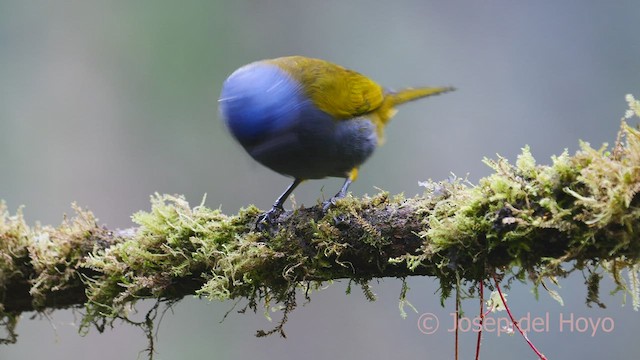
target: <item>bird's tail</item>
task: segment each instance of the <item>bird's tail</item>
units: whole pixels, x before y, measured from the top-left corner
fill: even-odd
[[[456,90],[452,87],[423,87],[421,88],[406,88],[399,91],[389,91],[385,96],[385,101],[390,102],[391,107],[415,100],[425,97],[436,95]]]
[[[378,140],[381,144],[384,140],[384,128],[391,118],[397,113],[396,106],[404,103],[426,97],[440,94],[455,90],[453,87],[423,87],[421,88],[407,88],[397,91],[387,91],[381,105],[372,117],[377,126]]]

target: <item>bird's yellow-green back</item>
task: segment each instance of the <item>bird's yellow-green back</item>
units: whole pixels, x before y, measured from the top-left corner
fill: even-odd
[[[406,102],[452,90],[448,87],[422,88],[409,88],[394,92],[387,92],[376,82],[361,74],[324,60],[297,56],[288,56],[265,61],[273,64],[284,70],[300,83],[303,90],[309,99],[321,110],[338,120],[346,120],[365,115],[369,117],[376,125],[379,141],[383,141],[383,131],[386,124],[396,114],[395,106]]]
[[[267,61],[278,66],[284,70],[300,83],[306,94],[318,108],[338,119],[350,119],[370,112],[379,107],[383,100],[384,96],[382,87],[370,79],[356,72],[323,60],[298,56],[292,56],[273,59]]]

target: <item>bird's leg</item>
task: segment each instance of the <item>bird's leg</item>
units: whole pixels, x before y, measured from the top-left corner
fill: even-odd
[[[264,224],[273,225],[278,216],[284,211],[283,205],[284,203],[294,190],[303,180],[298,178],[295,178],[292,184],[285,190],[283,194],[279,196],[275,202],[270,210],[260,215],[257,220],[256,224],[256,228],[260,229]]]
[[[350,171],[350,172],[342,186],[340,190],[337,194],[327,201],[323,202],[323,211],[327,211],[332,205],[335,205],[335,201],[345,197],[347,193],[349,187],[356,179],[358,175],[358,171],[356,167]]]

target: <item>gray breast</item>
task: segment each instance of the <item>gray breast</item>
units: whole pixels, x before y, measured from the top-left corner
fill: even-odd
[[[367,118],[358,118],[347,120],[334,120],[326,115],[311,121],[301,120],[285,131],[272,134],[259,143],[252,145],[246,149],[254,159],[275,171],[292,177],[304,179],[317,179],[327,177],[345,177],[350,170],[362,164],[373,152],[377,145],[377,138],[375,125]]]

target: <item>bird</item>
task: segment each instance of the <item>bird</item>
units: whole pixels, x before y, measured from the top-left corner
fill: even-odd
[[[276,172],[294,179],[276,200],[270,210],[258,216],[257,224],[273,224],[284,210],[284,202],[304,180],[337,177],[346,179],[338,193],[323,205],[325,212],[336,200],[345,196],[351,183],[358,177],[358,169],[384,141],[384,128],[396,112],[395,106],[414,100],[455,90],[450,86],[406,88],[397,91],[385,88],[366,76],[325,60],[301,56],[288,56],[252,62],[237,69],[224,81],[218,102],[220,117],[232,135],[254,160]]]

